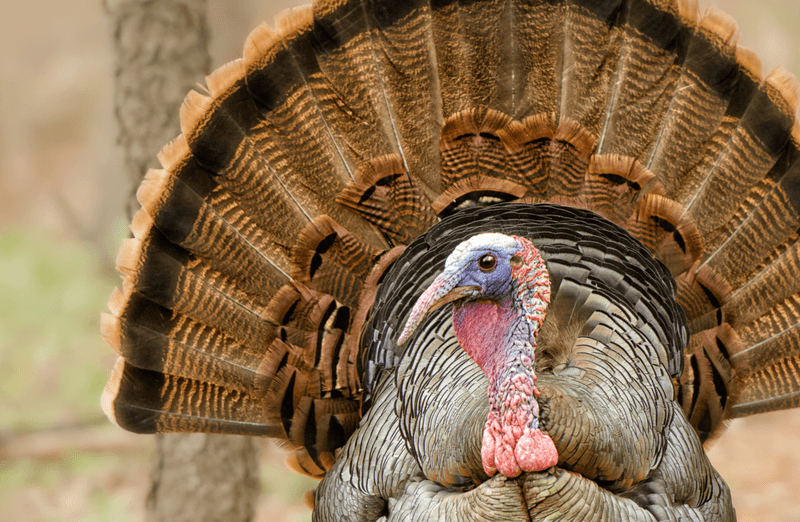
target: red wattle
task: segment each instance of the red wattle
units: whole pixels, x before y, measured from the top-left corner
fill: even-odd
[[[541,471],[557,464],[558,454],[552,439],[538,429],[530,429],[539,415],[534,360],[535,338],[529,339],[538,329],[531,327],[526,330],[524,321],[535,321],[540,326],[545,307],[549,297],[549,285],[537,296],[542,307],[528,311],[515,307],[510,299],[501,302],[485,301],[462,301],[455,304],[453,310],[453,326],[460,344],[469,355],[483,370],[489,382],[490,409],[484,431],[481,450],[483,468],[491,477],[496,471],[508,477],[516,477],[524,471]]]
[[[528,428],[523,436],[517,443],[515,450],[515,454],[516,460],[522,470],[527,471],[542,471],[556,465],[558,461],[558,453],[550,436],[538,429],[532,430]]]
[[[495,439],[490,428],[487,427],[484,431],[482,442],[481,451],[482,464],[486,473],[491,477],[497,470],[495,462],[495,456],[496,444]]]

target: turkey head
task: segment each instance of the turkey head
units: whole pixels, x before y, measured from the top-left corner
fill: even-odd
[[[401,345],[410,337],[427,313],[449,302],[453,302],[453,324],[459,343],[484,372],[489,382],[488,392],[490,407],[484,430],[481,453],[484,470],[491,476],[497,471],[508,477],[516,477],[523,471],[540,471],[557,464],[558,456],[553,440],[538,428],[539,408],[536,398],[539,394],[534,367],[536,338],[544,321],[546,309],[550,299],[550,279],[544,260],[531,242],[524,238],[494,233],[486,233],[474,236],[458,245],[447,258],[444,270],[418,299],[398,341]]]

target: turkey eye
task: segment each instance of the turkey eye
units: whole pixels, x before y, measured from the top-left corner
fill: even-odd
[[[491,272],[495,268],[496,264],[496,258],[491,255],[483,255],[478,261],[478,266],[481,271],[486,272]]]

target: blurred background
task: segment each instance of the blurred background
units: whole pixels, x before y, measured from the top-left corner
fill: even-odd
[[[112,57],[108,23],[100,0],[6,2],[0,24],[0,519],[26,521],[93,520],[144,521],[144,499],[148,489],[152,437],[131,435],[111,425],[99,409],[99,397],[116,356],[99,336],[99,315],[118,278],[113,268],[116,251],[128,230],[123,208],[129,188],[120,168],[121,158],[113,115]],[[800,521],[800,410],[737,420],[709,452],[714,464],[731,487],[740,520]],[[800,3],[796,0],[719,0],[714,3],[736,19],[742,31],[741,43],[758,51],[767,72],[779,64],[800,75]],[[239,57],[246,35],[259,24],[286,8],[306,2],[285,0],[208,0],[213,68]],[[262,450],[262,493],[256,520],[310,520],[310,513],[299,499],[313,484],[283,468],[281,451],[265,441]]]

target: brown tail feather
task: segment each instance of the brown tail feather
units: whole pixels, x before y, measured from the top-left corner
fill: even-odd
[[[606,118],[607,104],[613,89],[622,41],[622,35],[613,22],[619,15],[622,3],[618,0],[606,0],[588,5],[584,2],[566,2],[567,6],[564,22],[564,47],[560,91],[557,101],[559,126],[569,122],[577,122],[591,135],[595,137],[600,135]]]
[[[406,244],[425,231],[436,222],[436,218],[427,199],[421,192],[414,176],[409,175],[402,163],[402,158],[395,155],[376,157],[366,169],[357,173],[356,180],[337,196],[337,202],[355,211],[379,229],[389,241],[398,244]]]
[[[261,398],[241,391],[228,389],[205,382],[137,368],[120,357],[105,388],[101,402],[105,413],[113,421],[127,430],[139,433],[196,432],[223,433],[280,437],[283,431],[280,426],[268,422],[264,415]]]
[[[112,296],[102,333],[122,357],[103,396],[105,411],[123,427],[138,431],[211,431],[275,436],[294,449],[290,467],[319,478],[358,423],[364,365],[359,339],[382,278],[405,246],[440,219],[464,207],[506,201],[551,202],[590,209],[625,227],[667,265],[678,281],[678,302],[685,308],[691,335],[677,398],[703,439],[719,435],[726,419],[800,404],[800,242],[800,131],[795,121],[797,83],[780,69],[762,81],[759,60],[736,44],[736,24],[714,9],[699,18],[693,1],[566,1],[516,4],[498,0],[470,4],[346,0],[321,2],[279,17],[276,31],[263,24],[247,38],[243,57],[207,77],[209,96],[190,92],[181,111],[182,135],[160,153],[163,170],[151,171],[138,193],[142,206],[118,260],[124,287]],[[566,299],[553,305],[574,308],[580,293]],[[554,329],[577,335],[570,321]]]

